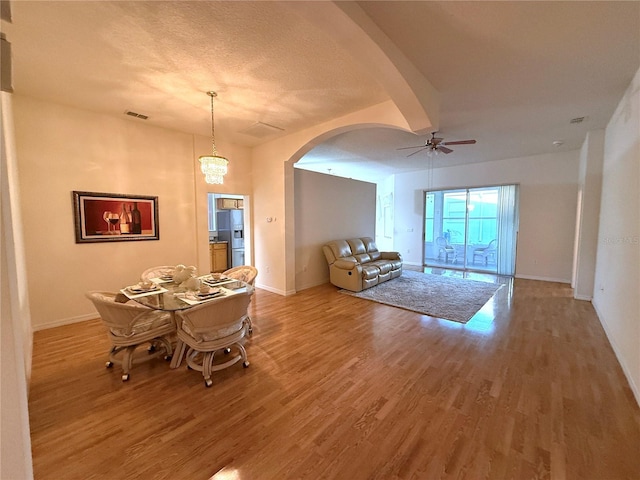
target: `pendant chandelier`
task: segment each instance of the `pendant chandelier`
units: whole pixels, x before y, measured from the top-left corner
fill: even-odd
[[[218,155],[215,143],[214,118],[214,106],[213,99],[217,97],[217,93],[213,91],[206,92],[211,98],[211,125],[212,147],[212,155],[204,155],[199,157],[202,172],[205,176],[206,183],[211,184],[223,184],[223,178],[228,170],[228,160],[224,157]]]

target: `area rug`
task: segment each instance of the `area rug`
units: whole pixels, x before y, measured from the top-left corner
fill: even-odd
[[[503,285],[404,270],[401,276],[357,293],[344,290],[339,291],[357,297],[409,310],[434,317],[462,323],[468,322],[473,316]]]

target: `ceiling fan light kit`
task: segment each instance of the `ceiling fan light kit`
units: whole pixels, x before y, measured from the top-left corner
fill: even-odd
[[[427,139],[424,145],[419,146],[403,147],[396,149],[398,150],[413,149],[417,148],[420,149],[406,156],[409,157],[426,150],[428,156],[438,155],[439,152],[448,154],[454,151],[446,146],[451,145],[468,145],[475,144],[477,140],[464,140],[443,142],[444,139],[439,137],[435,137],[436,132],[432,132],[431,138]]]

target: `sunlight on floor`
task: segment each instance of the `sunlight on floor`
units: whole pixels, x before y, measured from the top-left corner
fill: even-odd
[[[450,330],[470,331],[476,334],[487,335],[493,334],[495,330],[494,317],[494,301],[492,297],[467,323],[461,323],[444,319],[436,319],[439,325]]]
[[[464,329],[472,331],[475,333],[486,334],[491,334],[495,331],[494,317],[495,319],[494,308],[494,296],[464,325],[463,324]]]
[[[224,468],[212,476],[209,480],[241,480],[241,477],[237,469],[229,468]]]

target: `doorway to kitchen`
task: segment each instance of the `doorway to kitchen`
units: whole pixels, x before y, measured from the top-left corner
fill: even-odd
[[[245,265],[247,230],[248,222],[245,222],[245,198],[241,195],[208,193],[208,224],[211,268],[211,272],[222,272],[233,267]]]
[[[513,276],[515,272],[516,246],[518,227],[518,185],[513,185],[497,186],[430,191],[424,191],[424,248],[423,257],[425,266],[492,273]]]

